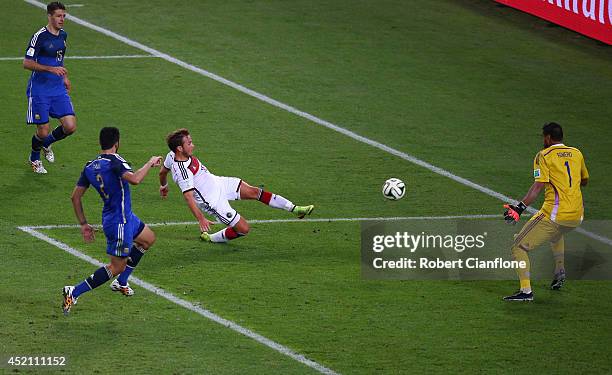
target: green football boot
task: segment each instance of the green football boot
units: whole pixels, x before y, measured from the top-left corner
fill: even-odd
[[[299,219],[303,219],[306,215],[310,215],[314,209],[314,205],[309,205],[307,206],[294,206],[292,212],[296,214],[298,218]]]

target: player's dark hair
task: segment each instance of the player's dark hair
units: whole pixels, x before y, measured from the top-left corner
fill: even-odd
[[[543,135],[550,135],[551,139],[554,141],[562,141],[563,137],[563,132],[562,128],[559,124],[554,122],[550,122],[550,123],[545,124],[542,129],[543,131]]]
[[[106,150],[110,149],[118,142],[120,137],[119,129],[115,127],[105,127],[101,129],[99,137],[99,142],[102,150]]]
[[[175,153],[178,147],[178,146],[182,146],[183,142],[183,138],[190,135],[189,131],[185,128],[180,128],[182,129],[178,129],[167,135],[166,140],[168,147]]]
[[[55,10],[59,9],[64,10],[66,10],[66,8],[64,4],[56,1],[57,2],[52,2],[47,5],[47,12],[50,16],[51,15],[53,14]]]

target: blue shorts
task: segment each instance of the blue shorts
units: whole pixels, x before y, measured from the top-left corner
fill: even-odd
[[[69,115],[75,115],[75,114],[71,100],[68,94],[56,96],[32,96],[28,97],[28,107],[26,120],[27,124],[45,124],[49,122],[49,117],[58,118],[58,119]]]
[[[107,240],[107,254],[119,257],[125,257],[129,256],[133,241],[142,231],[144,229],[145,225],[136,215],[132,214],[131,218],[129,218],[125,224],[121,223],[111,223],[103,226],[103,230]]]

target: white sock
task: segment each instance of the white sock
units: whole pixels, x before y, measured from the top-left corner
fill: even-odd
[[[269,206],[274,208],[281,209],[288,211],[292,211],[294,205],[292,202],[281,196],[276,194],[273,194],[271,199],[269,203]]]
[[[521,292],[525,293],[527,294],[532,293],[532,289],[530,288],[521,288]]]
[[[215,243],[219,243],[228,242],[224,235],[225,229],[223,229],[210,235],[211,241],[211,242]]]

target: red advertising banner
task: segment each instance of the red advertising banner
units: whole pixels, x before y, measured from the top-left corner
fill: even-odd
[[[612,0],[493,0],[500,3],[520,10],[575,31],[610,45],[612,45]]]

